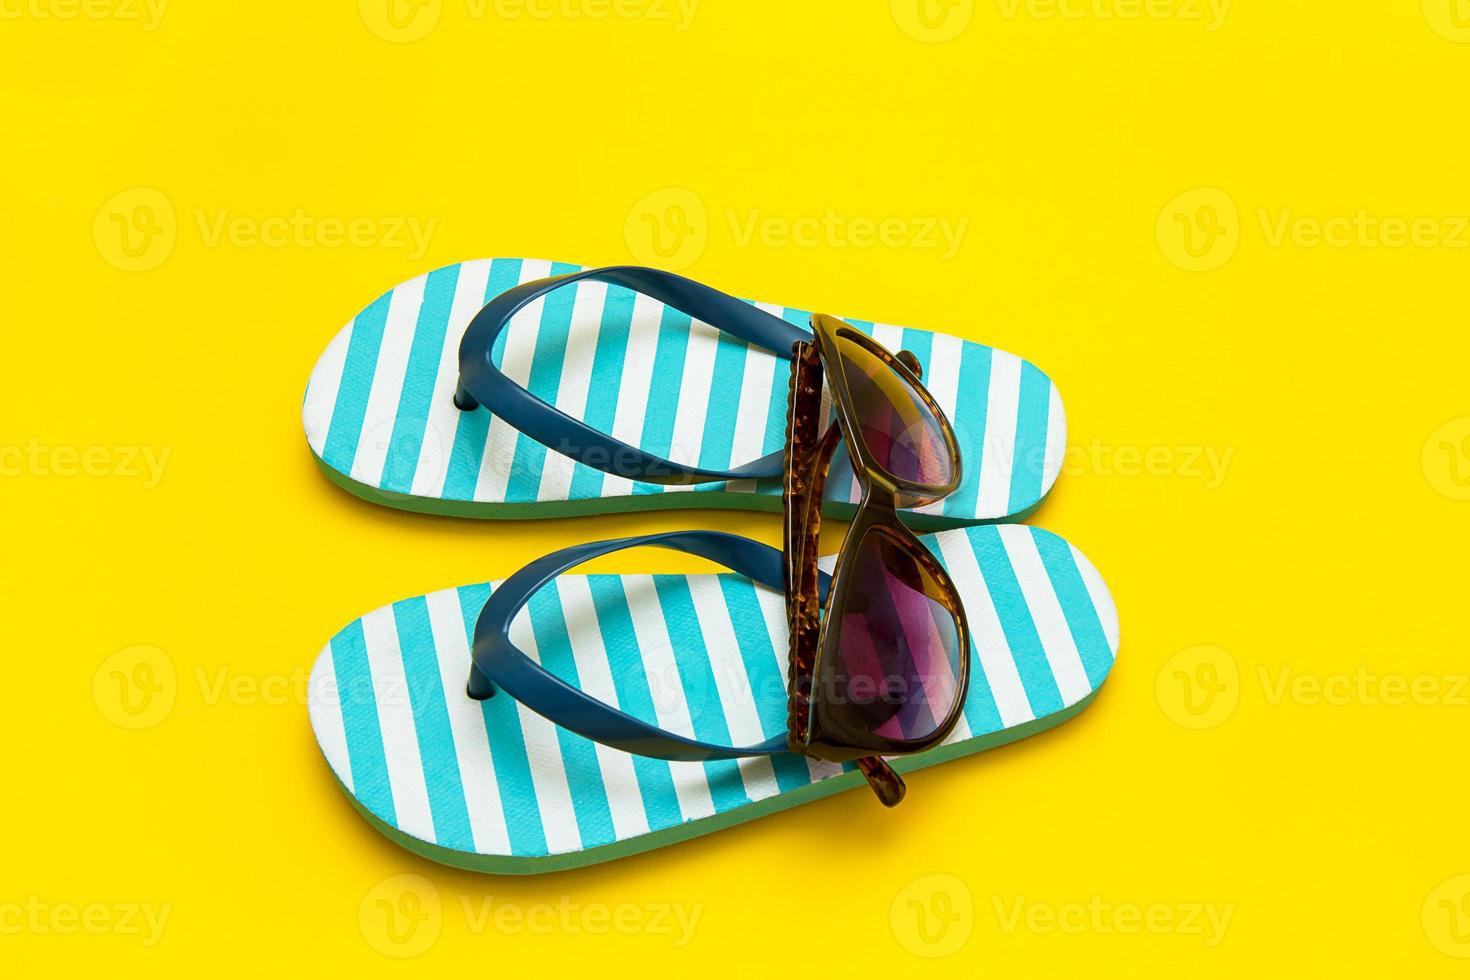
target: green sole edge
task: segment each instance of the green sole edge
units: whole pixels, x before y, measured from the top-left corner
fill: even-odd
[[[312,450],[313,459],[331,482],[363,500],[396,509],[423,514],[481,519],[520,520],[549,519],[668,510],[737,510],[780,513],[783,504],[780,496],[730,492],[664,493],[578,500],[519,503],[494,503],[427,498],[376,488],[355,480],[332,467]],[[935,531],[998,523],[1018,523],[1028,518],[1040,506],[1039,502],[1021,512],[998,519],[972,520],[900,511],[904,524],[917,531]],[[856,505],[835,501],[824,504],[823,515],[834,520],[849,520],[856,514]]]
[[[860,772],[852,771],[732,810],[631,839],[580,851],[536,857],[519,857],[473,854],[433,844],[396,829],[365,808],[338,778],[338,786],[364,818],[385,837],[411,852],[446,866],[488,874],[507,875],[529,875],[581,868],[648,851],[702,836],[866,784]],[[891,760],[893,767],[901,772],[914,771],[995,748],[1053,728],[1080,713],[1094,700],[1100,687],[1074,705],[1040,718],[982,737],[933,749],[919,755]]]

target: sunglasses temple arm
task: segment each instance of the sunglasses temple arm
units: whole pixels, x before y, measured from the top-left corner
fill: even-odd
[[[902,801],[906,794],[906,784],[900,775],[878,755],[857,759],[856,765],[884,806],[893,807]]]

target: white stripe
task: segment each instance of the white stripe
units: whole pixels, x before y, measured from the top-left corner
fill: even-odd
[[[757,584],[755,591],[772,645],[780,676],[789,684],[789,659],[790,637],[783,596],[776,591]],[[843,771],[840,764],[804,756],[812,783],[834,776],[841,775]]]
[[[620,707],[589,584],[585,575],[559,577],[554,584],[560,600],[581,691],[615,708]],[[648,833],[650,828],[631,754],[593,741],[605,789],[616,839],[622,840]]]
[[[349,323],[331,341],[314,367],[308,386],[302,409],[304,427],[309,446],[319,456],[323,453],[328,435],[353,330],[353,324]]]
[[[691,716],[653,578],[648,575],[632,575],[622,577],[632,623],[642,658],[658,726],[688,738],[695,738]],[[699,762],[669,762],[670,768],[681,813],[685,821],[711,815],[715,812],[704,764]]]
[[[1007,728],[1030,720],[1034,717],[1004,632],[979,566],[968,532],[958,530],[938,533],[932,538],[943,556],[945,565],[962,601],[975,648],[1003,724]],[[978,529],[976,533],[993,533],[986,529]]]
[[[977,518],[995,518],[1006,516],[1008,511],[1019,402],[1019,387],[1022,361],[1014,355],[1000,350],[993,350],[989,386],[985,433],[982,443],[976,511]]]
[[[622,374],[611,434],[626,445],[640,447],[648,404],[650,385],[664,305],[640,293],[635,293]],[[633,482],[610,474],[604,478],[603,497],[627,496],[632,493]]]
[[[397,287],[391,297],[362,427],[350,474],[353,479],[371,486],[380,485],[394,427],[427,276],[420,276]]]
[[[462,412],[453,405],[453,397],[459,374],[459,345],[468,324],[483,306],[491,264],[490,259],[463,263],[460,267],[428,413],[423,440],[410,492],[415,496],[442,497],[455,435]]]
[[[716,357],[720,341],[720,331],[700,320],[693,320],[690,326],[669,452],[665,458],[687,466],[697,466],[699,462]],[[690,491],[693,485],[671,485],[665,488],[670,491]]]
[[[874,322],[872,326],[871,337],[895,355],[902,349],[903,327],[898,325]]]
[[[556,725],[517,702],[516,707],[527,752],[530,773],[549,852],[553,854],[567,853],[583,849],[567,774],[558,738]],[[523,609],[512,622],[510,632],[511,642],[535,662],[539,663],[539,653],[531,623],[529,610]]]
[[[450,589],[425,596],[433,641],[436,648],[440,677],[475,849],[480,853],[509,855],[511,848],[505,817],[506,808],[499,789],[481,703],[470,699],[464,691],[472,662],[458,592]]]
[[[688,575],[690,595],[709,657],[722,712],[734,746],[758,745],[766,739],[729,611],[717,575]],[[776,795],[779,790],[770,756],[756,756],[739,760],[739,768],[749,799],[757,800]]]
[[[369,613],[362,618],[365,646],[395,812],[395,824],[398,829],[426,841],[436,841],[408,687],[392,607],[388,605]]]
[[[1116,656],[1120,642],[1120,624],[1116,605],[1099,572],[1086,556],[1069,544],[1074,559],[1114,656]]]
[[[475,501],[504,503],[518,439],[523,437],[503,418],[494,415],[488,428],[485,448],[474,494]],[[537,343],[545,297],[539,297],[517,312],[506,326],[501,365],[502,372],[512,383],[525,387],[528,383]],[[551,263],[543,261],[527,260],[523,262],[519,281],[523,283],[549,276]]]
[[[930,359],[920,380],[953,426],[957,411],[960,363],[962,358],[964,342],[958,338],[942,334],[933,334]],[[945,501],[941,500],[918,509],[921,513],[942,514]]]
[[[773,389],[779,387],[783,394],[788,390],[792,362],[765,349],[752,345],[747,355],[745,375],[742,380],[741,402],[736,422],[736,441],[732,449],[732,463],[740,464],[756,460],[784,444],[784,428],[778,444],[768,449],[766,432],[772,421],[770,417]],[[752,306],[773,317],[784,320],[786,308],[776,304],[755,301]],[[743,480],[728,483],[726,488],[732,492],[754,492],[757,480]],[[779,421],[784,421],[785,413],[783,407]]]
[[[765,438],[773,386],[779,373],[778,366],[787,363],[763,348],[748,344],[745,356],[731,456],[726,466],[740,466],[765,456]],[[756,481],[752,480],[730,481],[726,489],[732,492],[753,492]]]
[[[1041,487],[1043,493],[1048,492],[1060,474],[1065,457],[1066,441],[1066,417],[1057,387],[1052,383],[1050,390],[1048,407],[1047,436]]]
[[[603,316],[604,303],[607,291],[606,284],[584,280],[573,286],[576,290],[557,394],[553,403],[557,408],[576,419],[584,419]],[[548,447],[537,495],[537,501],[568,499],[571,481],[577,464],[572,458]]]
[[[1091,692],[1092,688],[1059,601],[1036,546],[1031,528],[1021,525],[999,526],[1000,540],[1010,560],[1060,693],[1066,705],[1074,704]]]
[[[350,794],[354,788],[340,700],[341,692],[337,683],[333,655],[329,644],[319,655],[310,675],[307,695],[309,718],[316,738],[327,762]]]
[[[948,745],[968,740],[972,735],[965,717],[963,713],[961,713],[954,728],[941,744]]]

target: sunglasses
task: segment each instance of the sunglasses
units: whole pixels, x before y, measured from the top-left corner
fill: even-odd
[[[884,757],[916,753],[941,743],[961,716],[969,681],[968,630],[961,600],[944,569],[898,518],[897,510],[937,501],[961,483],[961,459],[951,424],[920,381],[920,365],[909,351],[895,354],[839,319],[815,314],[810,336],[771,316],[749,324],[750,308],[730,299],[737,313],[713,318],[751,343],[792,355],[785,450],[731,472],[685,468],[624,445],[543,405],[552,416],[541,428],[569,434],[572,457],[631,478],[683,483],[782,473],[785,546],[781,551],[747,538],[718,531],[681,531],[600,541],[564,548],[526,565],[491,592],[475,623],[467,695],[481,701],[503,688],[525,706],[566,729],[628,753],[679,761],[712,761],[791,752],[838,763],[854,762],[885,805],[901,802],[906,786]],[[618,551],[647,545],[677,550],[715,561],[771,589],[784,589],[790,636],[787,731],[750,746],[725,745],[662,729],[570,685],[523,652],[510,638],[512,621],[533,595],[578,564]],[[838,447],[844,445],[863,494],[830,576],[817,566],[824,485]],[[599,461],[585,450],[618,447],[625,455]],[[507,395],[499,409],[516,412],[519,395]],[[829,401],[837,420],[822,431]]]
[[[834,762],[854,761],[884,805],[894,806],[905,796],[905,782],[882,757],[917,753],[944,741],[961,716],[968,685],[968,629],[960,597],[944,569],[899,519],[896,509],[932,503],[957,489],[961,478],[961,459],[952,427],[920,380],[920,365],[910,352],[893,353],[837,318],[819,314],[811,318],[813,341],[794,344],[783,491],[787,617],[790,630],[788,748],[797,753]],[[829,581],[825,582],[817,566],[823,490],[840,435],[863,493]],[[824,377],[836,419],[821,436]]]

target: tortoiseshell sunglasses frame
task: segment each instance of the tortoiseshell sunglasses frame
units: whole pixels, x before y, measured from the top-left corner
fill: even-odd
[[[969,682],[969,631],[962,603],[949,575],[897,516],[897,506],[929,503],[954,491],[961,481],[961,460],[957,442],[947,418],[920,381],[918,361],[907,350],[896,355],[837,318],[816,313],[811,320],[814,341],[795,343],[788,402],[788,427],[783,490],[786,602],[790,639],[788,685],[788,748],[801,754],[834,762],[855,761],[880,800],[889,807],[901,801],[907,789],[902,779],[880,756],[913,754],[938,744],[950,734],[962,713]],[[884,534],[938,585],[938,594],[926,593],[954,616],[960,653],[955,700],[941,724],[927,738],[908,740],[887,739],[852,726],[824,711],[819,682],[839,655],[839,630],[827,628],[844,606],[859,545],[869,532]],[[859,344],[893,370],[922,399],[939,424],[950,458],[950,482],[941,488],[900,480],[879,466],[864,441],[845,374],[836,364],[838,339]],[[836,562],[825,603],[821,602],[818,572],[818,548],[823,490],[839,437],[843,437],[863,494]],[[819,440],[824,374],[829,378],[837,420]]]

